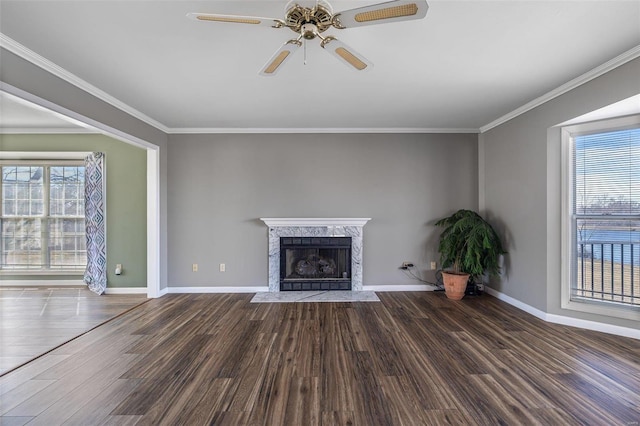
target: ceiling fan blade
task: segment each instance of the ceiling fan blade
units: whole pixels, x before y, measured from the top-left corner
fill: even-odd
[[[411,20],[425,18],[428,8],[427,0],[396,0],[348,10],[336,13],[333,19],[333,25],[338,28],[348,28],[369,25]]]
[[[355,70],[362,71],[368,70],[373,67],[373,64],[363,56],[344,43],[332,36],[327,36],[321,43],[322,47],[335,57],[344,63],[354,68]]]
[[[279,48],[260,71],[258,75],[265,76],[273,76],[278,72],[280,68],[292,55],[303,43],[299,40],[293,39],[288,41]]]
[[[270,27],[277,28],[284,26],[284,22],[280,19],[249,16],[228,15],[201,13],[188,13],[187,17],[194,20],[207,22],[215,22],[236,23]]]

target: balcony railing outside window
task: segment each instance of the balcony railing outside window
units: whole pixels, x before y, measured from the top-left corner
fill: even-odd
[[[601,220],[579,220],[576,265],[576,280],[571,297],[615,302],[629,305],[640,306],[640,221],[615,221],[618,225],[607,225]]]

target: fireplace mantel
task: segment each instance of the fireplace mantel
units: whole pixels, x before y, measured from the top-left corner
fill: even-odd
[[[283,226],[300,227],[329,226],[356,226],[363,227],[372,218],[260,218],[268,227],[279,227]]]
[[[260,218],[269,227],[269,292],[280,292],[280,237],[291,237],[295,236],[306,237],[333,237],[346,236],[352,238],[352,279],[351,283],[353,291],[362,291],[363,284],[362,279],[362,265],[363,227],[371,218]]]

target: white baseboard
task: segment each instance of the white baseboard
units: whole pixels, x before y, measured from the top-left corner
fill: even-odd
[[[547,321],[547,315],[545,312],[524,303],[485,285],[483,290],[490,295],[509,304],[518,308],[542,320]]]
[[[147,294],[147,288],[145,287],[129,287],[113,288],[107,287],[105,294]]]
[[[367,285],[363,286],[363,291],[371,291],[388,292],[411,291],[433,291],[437,289],[437,287],[431,285],[425,284],[415,284],[411,285]]]
[[[629,338],[640,339],[640,330],[631,328],[602,323],[593,321],[579,319],[555,314],[549,314],[502,293],[485,285],[485,292],[542,320],[553,323],[616,335]]]
[[[0,280],[0,287],[54,287],[83,286],[87,285],[81,280],[55,280],[48,279],[44,280]]]
[[[169,293],[169,288],[167,287],[160,289],[158,296],[159,297],[161,297]]]
[[[553,314],[547,314],[546,321],[558,324],[581,328],[615,335],[632,338],[640,340],[640,329],[635,329],[592,321],[579,319]]]
[[[255,286],[253,287],[167,287],[167,293],[175,294],[186,293],[247,293],[268,292],[268,286]]]

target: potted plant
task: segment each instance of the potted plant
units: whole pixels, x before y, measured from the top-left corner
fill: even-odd
[[[477,213],[470,210],[461,209],[450,216],[437,221],[435,225],[444,228],[440,236],[438,250],[440,254],[440,262],[443,269],[443,279],[447,298],[458,300],[463,298],[470,277],[479,277],[487,273],[494,276],[500,273],[499,257],[505,253],[500,239],[494,228]]]

